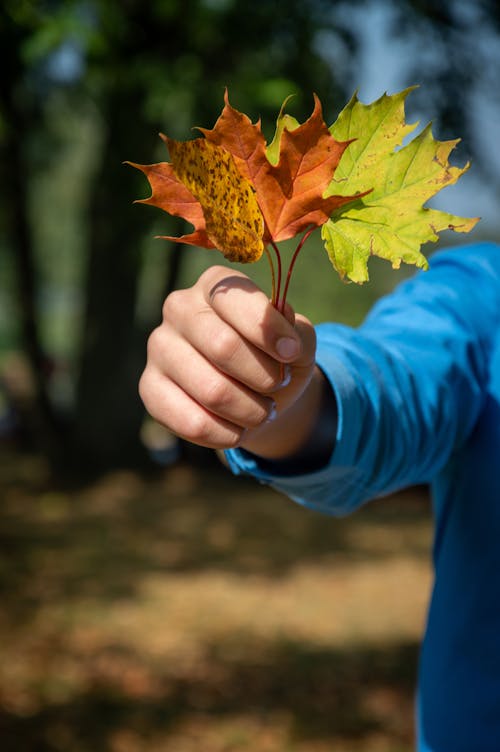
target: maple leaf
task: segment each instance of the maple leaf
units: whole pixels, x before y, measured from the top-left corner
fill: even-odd
[[[429,265],[420,250],[421,245],[429,241],[436,242],[440,231],[450,229],[460,232],[469,232],[479,219],[460,217],[422,206],[441,189],[456,182],[469,167],[469,163],[460,168],[449,165],[448,157],[459,140],[441,142],[433,139],[430,125],[406,145],[401,147],[404,139],[418,125],[405,123],[404,102],[412,87],[393,95],[384,95],[370,105],[362,104],[355,94],[329,130],[336,139],[355,139],[344,153],[327,192],[346,195],[372,188],[371,192],[347,206],[334,210],[331,217],[322,227],[322,236],[331,261],[341,277],[361,284],[368,280],[367,261],[372,254],[392,262],[393,268],[399,268],[402,261],[425,269]]]
[[[203,138],[182,142],[166,138],[174,172],[188,190],[200,203],[206,223],[206,232],[210,239],[224,254],[230,261],[251,262],[258,260],[263,252],[264,246],[263,242],[264,222],[252,184],[238,171],[231,153]]]
[[[292,97],[290,94],[284,101],[281,107],[276,123],[276,130],[272,142],[266,146],[266,154],[267,158],[272,165],[276,165],[279,161],[280,153],[281,138],[285,128],[290,131],[294,130],[300,126],[299,120],[285,112],[285,107]]]
[[[256,261],[262,254],[264,247],[262,238],[264,228],[263,219],[256,200],[253,187],[239,172],[230,154],[225,150],[203,139],[182,142],[160,135],[169,148],[172,163],[160,163],[153,165],[139,165],[135,163],[127,163],[145,172],[153,191],[150,197],[139,202],[154,205],[191,222],[196,229],[193,233],[179,237],[161,236],[166,239],[209,248],[217,248],[231,261]]]
[[[138,199],[134,203],[150,205],[160,208],[175,216],[179,216],[192,224],[196,228],[194,232],[180,237],[168,236],[157,236],[163,239],[186,244],[209,248],[216,248],[207,235],[205,219],[201,205],[177,177],[174,172],[171,164],[163,162],[147,165],[138,164],[128,161],[124,163],[143,171],[148,179],[152,190],[151,196],[145,199]]]
[[[447,160],[457,141],[435,141],[429,126],[403,147],[404,138],[417,126],[405,123],[404,102],[411,88],[394,95],[384,95],[370,105],[361,104],[355,94],[329,130],[323,120],[321,103],[315,95],[312,115],[302,124],[285,112],[286,99],[277,118],[275,135],[268,145],[259,124],[231,106],[226,89],[223,111],[212,129],[198,128],[204,137],[182,142],[162,136],[169,149],[172,162],[149,165],[129,164],[143,171],[151,184],[151,196],[138,202],[159,207],[192,223],[194,232],[171,240],[221,250],[230,261],[254,262],[265,252],[271,268],[273,304],[283,312],[294,263],[308,237],[319,226],[331,261],[342,278],[361,283],[368,279],[367,261],[372,254],[390,261],[396,269],[403,261],[425,269],[428,262],[420,250],[421,244],[438,239],[438,233],[446,228],[467,233],[478,220],[462,218],[423,206],[440,189],[455,182],[470,166],[452,167]],[[277,243],[303,233],[289,264],[283,287],[281,258]],[[267,243],[275,250],[274,263]]]
[[[207,140],[224,148],[232,154],[241,173],[250,180],[256,190],[257,199],[265,221],[265,240],[274,243],[291,238],[312,226],[319,226],[328,220],[333,210],[353,200],[353,196],[343,195],[323,197],[324,191],[330,184],[340,159],[349,143],[336,140],[330,133],[323,119],[321,104],[318,97],[314,96],[314,111],[302,125],[280,111],[275,138],[268,149],[259,121],[254,124],[247,115],[239,112],[230,105],[226,89],[224,110],[212,130],[199,128]]]

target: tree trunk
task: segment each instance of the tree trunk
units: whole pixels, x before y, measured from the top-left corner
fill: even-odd
[[[89,214],[89,253],[86,288],[86,312],[73,438],[73,451],[78,465],[98,470],[112,466],[136,464],[144,458],[144,452],[139,436],[144,411],[136,389],[145,358],[145,332],[137,328],[135,317],[137,290],[141,260],[141,242],[153,217],[135,210],[131,203],[141,192],[136,175],[129,167],[123,165],[124,160],[153,152],[154,140],[143,142],[149,129],[143,127],[140,116],[142,101],[134,101],[129,93],[111,92],[107,100],[107,110],[103,117],[107,130],[103,146],[102,168],[96,177]]]

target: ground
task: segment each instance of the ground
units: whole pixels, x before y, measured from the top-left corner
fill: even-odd
[[[129,471],[111,473],[90,484],[71,489],[52,486],[40,459],[3,454],[0,460],[0,650],[0,736],[2,752],[333,752],[409,752],[413,747],[413,700],[418,654],[430,584],[431,516],[425,489],[416,489],[370,504],[347,519],[335,519],[305,510],[272,490],[232,476],[222,468],[195,469],[183,461],[148,478]]]

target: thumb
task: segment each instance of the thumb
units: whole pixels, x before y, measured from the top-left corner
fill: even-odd
[[[285,303],[284,309],[282,312],[282,314],[291,325],[294,326],[295,324],[295,312],[291,305],[289,303]]]

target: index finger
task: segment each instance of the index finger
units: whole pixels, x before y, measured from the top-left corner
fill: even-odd
[[[204,293],[206,302],[211,306],[218,316],[233,328],[244,338],[258,348],[281,362],[293,362],[302,354],[302,341],[290,321],[276,309],[262,290],[247,276],[236,271],[228,273],[225,267],[216,267],[208,271]]]

